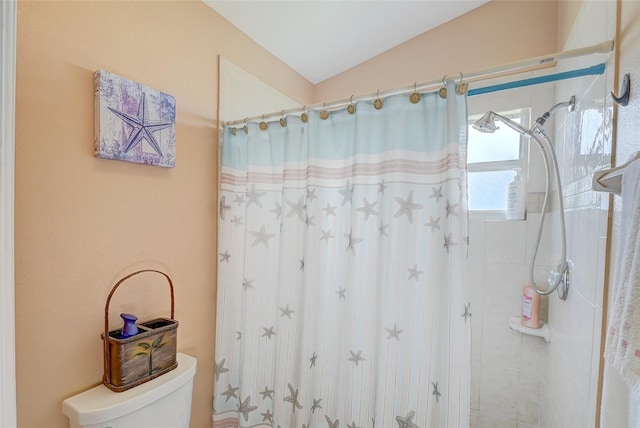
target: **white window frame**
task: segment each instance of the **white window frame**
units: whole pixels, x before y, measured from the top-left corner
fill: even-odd
[[[520,134],[519,149],[520,159],[497,161],[490,161],[474,163],[467,163],[467,167],[468,173],[486,172],[518,170],[521,177],[526,180],[528,175],[528,162],[529,158],[527,138]],[[506,210],[473,210],[469,206],[469,215],[471,219],[498,220],[506,220]],[[529,128],[531,114],[530,109],[526,108],[497,113],[510,119],[520,119],[520,123],[524,128]],[[482,114],[469,117],[469,125],[471,125],[481,118]],[[497,127],[507,127],[506,124],[496,121]]]

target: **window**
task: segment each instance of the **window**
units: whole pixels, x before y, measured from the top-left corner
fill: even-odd
[[[483,133],[476,130],[471,126],[482,116],[470,117],[468,128],[468,150],[467,154],[469,210],[472,216],[487,218],[506,219],[507,201],[507,187],[517,174],[526,179],[527,150],[526,139],[508,126],[497,121],[498,130],[493,133]],[[517,110],[500,114],[527,128],[529,127],[529,112],[524,110]]]

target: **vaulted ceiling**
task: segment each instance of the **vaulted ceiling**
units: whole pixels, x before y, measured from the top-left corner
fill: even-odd
[[[336,75],[429,30],[447,22],[484,4],[490,0],[451,0],[377,1],[373,0],[347,1],[334,0],[316,1],[288,1],[202,0],[261,46],[287,64],[312,83],[316,84]]]

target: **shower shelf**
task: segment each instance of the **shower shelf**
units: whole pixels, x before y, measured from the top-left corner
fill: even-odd
[[[509,327],[512,329],[524,334],[541,337],[545,339],[546,342],[550,342],[550,329],[546,323],[542,323],[542,326],[538,329],[529,328],[522,325],[520,317],[509,317]]]

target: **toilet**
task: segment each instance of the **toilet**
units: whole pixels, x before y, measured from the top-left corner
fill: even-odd
[[[178,364],[177,368],[152,380],[123,392],[115,392],[102,385],[97,386],[89,390],[64,400],[62,404],[63,413],[69,418],[70,428],[188,428],[190,419],[193,384],[193,380],[196,370],[197,360],[189,355],[178,353],[176,357]]]

